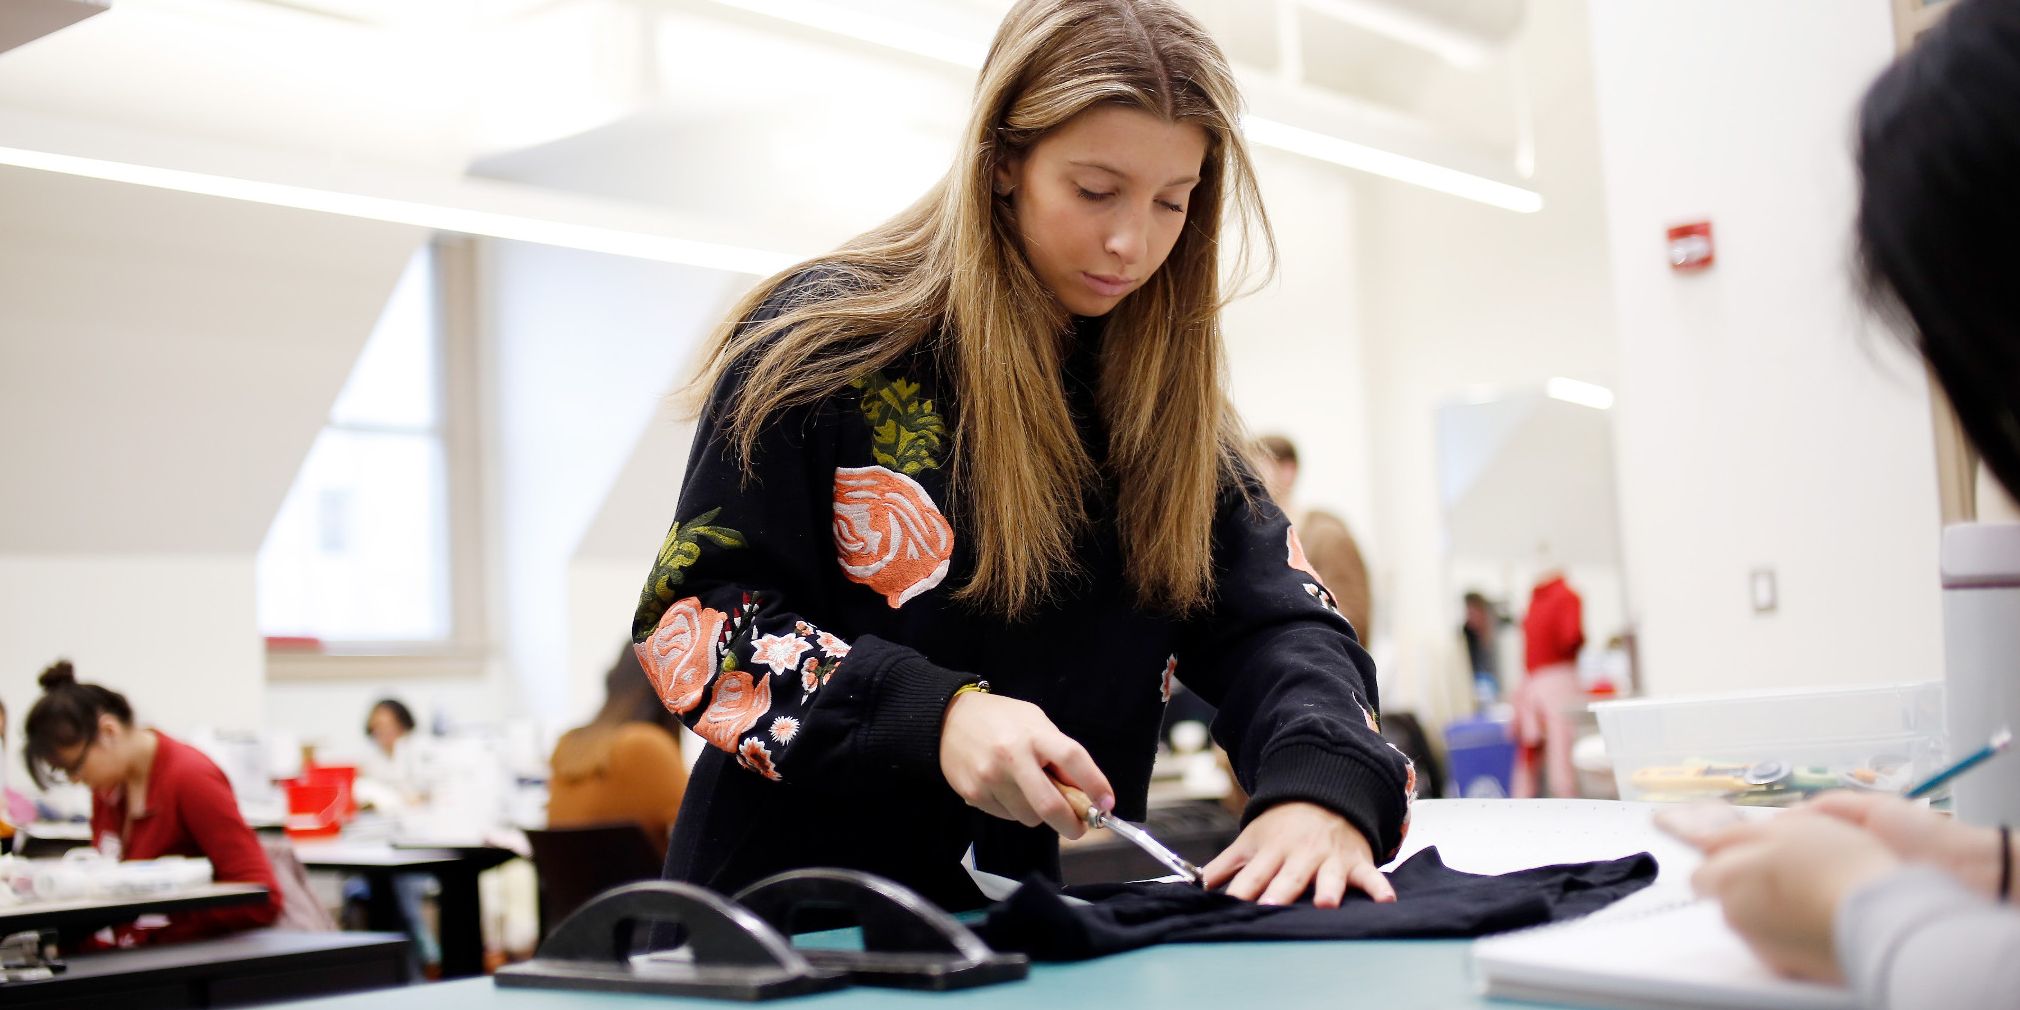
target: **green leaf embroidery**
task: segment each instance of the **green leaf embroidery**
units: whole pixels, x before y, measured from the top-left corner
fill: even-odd
[[[864,391],[861,408],[871,430],[873,441],[873,454],[878,464],[910,476],[941,466],[947,432],[944,419],[934,411],[933,401],[919,399],[920,384],[901,377],[892,380],[878,371],[853,381],[852,385]]]
[[[709,525],[722,511],[718,506],[683,524],[675,521],[662,544],[653,569],[642,592],[632,627],[633,643],[642,642],[650,637],[660,618],[676,597],[674,589],[684,581],[684,570],[700,558],[701,540],[705,539],[725,548],[741,548],[749,544],[742,533],[731,528]]]

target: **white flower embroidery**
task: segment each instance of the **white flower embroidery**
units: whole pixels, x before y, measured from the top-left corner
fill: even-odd
[[[1171,698],[1177,660],[1175,654],[1169,656],[1162,675],[1161,694],[1161,700],[1167,704]]]
[[[850,651],[850,645],[840,638],[828,632],[822,631],[817,633],[817,640],[821,649],[827,656],[838,659],[847,655]]]
[[[754,640],[752,648],[752,663],[769,667],[775,676],[797,671],[802,658],[813,646],[796,635],[765,635]]]
[[[800,725],[796,718],[788,716],[780,716],[773,721],[769,731],[772,739],[782,744],[789,743],[796,735]]]

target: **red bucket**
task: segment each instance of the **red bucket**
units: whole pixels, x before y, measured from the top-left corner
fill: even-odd
[[[347,823],[359,813],[354,790],[357,768],[352,765],[311,765],[304,768],[303,775],[296,781],[314,785],[331,785],[339,788],[341,801],[340,818]]]
[[[283,827],[290,838],[301,839],[334,838],[340,834],[342,823],[342,809],[347,790],[338,785],[293,780],[286,783],[289,812]]]

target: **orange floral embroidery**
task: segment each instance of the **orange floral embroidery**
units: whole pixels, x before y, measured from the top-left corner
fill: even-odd
[[[719,749],[733,753],[738,753],[738,738],[755,726],[771,707],[770,677],[760,674],[754,678],[751,672],[739,669],[722,672],[716,683],[713,700],[694,726],[694,731]]]
[[[947,576],[953,544],[952,528],[924,489],[910,477],[881,466],[837,468],[834,495],[834,536],[840,562],[847,578],[884,595],[893,610],[937,585]]]
[[[674,713],[684,715],[696,706],[716,669],[716,647],[726,620],[723,613],[701,606],[697,598],[688,597],[675,602],[661,616],[655,631],[634,648],[663,705]]]
[[[754,737],[745,741],[737,751],[738,763],[745,768],[773,781],[781,781],[781,777],[773,765],[772,756],[768,749],[760,739]]]
[[[1368,729],[1378,734],[1381,733],[1379,719],[1373,712],[1356,700],[1356,705],[1363,717],[1364,723]]]
[[[1323,581],[1312,564],[1308,560],[1294,527],[1288,527],[1287,531],[1288,563],[1291,568],[1309,575],[1319,586],[1323,587]]]

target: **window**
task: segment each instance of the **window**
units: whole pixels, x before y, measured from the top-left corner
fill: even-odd
[[[445,246],[423,246],[404,271],[269,530],[257,561],[258,622],[269,639],[315,639],[325,651],[353,653],[447,651],[459,638],[455,564],[461,552],[451,538],[451,508],[456,502],[454,424],[447,362],[453,361],[441,296]]]

